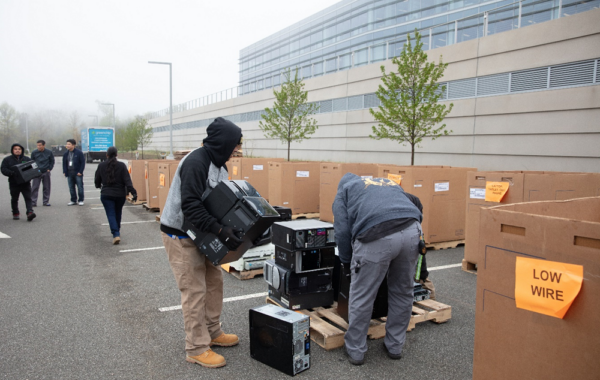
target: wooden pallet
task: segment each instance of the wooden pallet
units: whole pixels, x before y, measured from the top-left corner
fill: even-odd
[[[256,269],[250,270],[239,271],[232,267],[228,264],[222,264],[221,266],[223,270],[232,275],[240,280],[245,280],[252,279],[258,275],[263,275],[263,268]]]
[[[292,215],[292,220],[301,219],[317,219],[320,217],[320,213],[306,213],[302,214],[298,214]]]
[[[460,245],[464,245],[466,240],[461,240],[449,241],[445,242],[429,243],[426,244],[427,249],[439,250],[446,249],[450,249],[458,247]]]
[[[473,274],[477,274],[477,264],[466,261],[468,260],[463,259],[462,262],[462,270]]]
[[[147,211],[152,212],[158,212],[160,211],[158,207],[149,207],[146,202],[145,204],[144,202],[143,206]]]
[[[334,303],[333,307],[327,308],[318,307],[312,310],[301,310],[297,312],[310,316],[311,340],[326,350],[332,350],[343,346],[344,342],[344,336],[349,326],[347,322],[337,313],[337,305]],[[448,321],[451,317],[451,306],[430,300],[426,300],[414,303],[410,322],[407,331],[412,331],[416,326],[416,324],[426,321],[431,321],[440,324]],[[379,339],[384,337],[386,333],[385,326],[387,318],[380,318],[371,320],[367,335],[369,339]],[[266,302],[280,306],[277,302],[268,297]]]

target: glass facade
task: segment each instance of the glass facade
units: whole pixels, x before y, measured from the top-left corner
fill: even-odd
[[[241,95],[280,85],[281,73],[289,68],[298,70],[303,79],[315,77],[389,59],[400,54],[406,39],[406,35],[417,29],[421,32],[425,50],[441,47],[570,15],[600,7],[600,0],[526,0],[522,1],[506,0],[344,0],[304,20],[241,50],[238,94]]]

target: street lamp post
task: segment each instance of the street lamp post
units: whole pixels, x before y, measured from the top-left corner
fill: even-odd
[[[168,156],[167,155],[167,159],[172,160],[174,159],[173,150],[173,138],[172,115],[172,110],[173,112],[172,105],[172,64],[168,62],[167,62],[148,61],[149,64],[160,64],[169,65],[170,97],[170,105],[169,109],[170,123],[170,152]]]
[[[115,105],[111,103],[102,103],[102,105],[111,105],[113,109],[113,128],[117,127],[116,126],[115,113]]]
[[[26,114],[23,114],[25,118],[26,134],[26,150],[27,154],[30,154],[29,145],[28,125],[28,114],[24,113]]]
[[[95,118],[96,122],[95,126],[96,125],[98,125],[98,116],[96,115],[88,115],[88,117],[90,117]]]

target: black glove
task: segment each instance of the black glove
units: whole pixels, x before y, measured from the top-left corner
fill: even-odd
[[[138,197],[137,198],[137,194],[136,194],[132,196],[132,202],[136,202]]]
[[[231,251],[235,251],[241,245],[243,241],[236,235],[239,233],[243,233],[243,230],[239,229],[233,229],[227,226],[223,226],[221,230],[218,235],[219,240]]]

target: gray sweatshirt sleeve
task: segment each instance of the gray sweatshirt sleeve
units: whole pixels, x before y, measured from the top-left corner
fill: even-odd
[[[344,189],[339,189],[333,204],[332,209],[334,216],[334,226],[336,243],[338,244],[339,257],[342,262],[347,264],[351,262],[352,254],[352,226],[348,216],[347,203]]]

